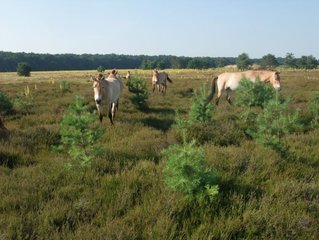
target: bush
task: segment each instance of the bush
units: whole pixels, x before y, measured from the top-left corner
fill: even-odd
[[[241,106],[254,107],[254,106],[263,108],[266,103],[275,98],[276,94],[275,90],[269,85],[262,82],[261,82],[259,78],[256,79],[255,83],[248,79],[244,78],[240,80],[240,84],[236,91],[236,105]]]
[[[312,98],[308,106],[309,111],[311,114],[312,118],[311,123],[311,127],[315,128],[316,127],[319,125],[319,92],[316,92]]]
[[[213,110],[213,106],[211,103],[207,103],[207,93],[205,85],[204,85],[198,90],[200,91],[195,91],[194,95],[195,95],[194,99],[192,100],[192,104],[190,109],[189,118],[190,122],[210,123],[209,122],[211,121]]]
[[[206,161],[204,151],[204,149],[195,145],[195,141],[190,142],[192,143],[186,144],[186,143],[181,146],[177,145],[174,145],[163,151],[164,154],[167,159],[166,165],[164,169],[165,181],[166,185],[170,188],[185,195],[186,199],[191,200],[196,200],[201,201],[208,197],[211,199],[218,193],[217,176],[215,172],[211,170],[207,170]]]
[[[131,100],[135,106],[136,105],[138,108],[143,109],[148,108],[147,101],[149,94],[146,85],[145,81],[139,78],[131,78],[127,83],[128,89],[130,92],[134,94],[131,98]]]
[[[0,91],[0,114],[4,114],[3,115],[11,113],[13,110],[13,105],[9,97],[4,93]]]
[[[19,76],[30,76],[31,74],[31,67],[28,63],[24,62],[20,62],[22,63],[18,63],[17,70],[18,77]]]
[[[15,99],[14,100],[14,105],[17,110],[26,113],[30,113],[31,109],[33,105],[33,97],[30,95],[28,94],[27,96],[26,91],[23,93],[21,93],[21,92],[17,94]]]
[[[99,73],[103,73],[105,70],[106,69],[102,66],[99,66],[97,69],[97,70]]]
[[[211,121],[212,121],[213,105],[209,103],[207,103],[206,97],[207,95],[205,85],[204,85],[200,88],[199,92],[195,90],[194,96],[188,117],[189,118],[184,118],[180,115],[178,111],[176,111],[175,124],[174,126],[178,133],[182,138],[182,141],[185,142],[190,140],[189,135],[192,131],[192,126],[195,125],[201,126],[200,125],[208,126]],[[202,142],[201,140],[198,142]]]
[[[63,93],[70,92],[70,83],[68,81],[64,80],[63,79],[60,83],[60,88],[62,92]]]
[[[78,167],[82,168],[85,167],[90,166],[92,161],[97,154],[99,147],[96,143],[98,139],[102,136],[104,130],[97,126],[93,125],[96,120],[95,114],[92,114],[87,111],[87,106],[84,105],[83,98],[77,96],[74,104],[70,105],[68,114],[63,117],[60,128],[61,140],[61,145],[57,148],[60,150],[65,149],[74,162],[67,165],[70,167]]]
[[[282,102],[282,103],[277,100],[270,100],[265,106],[263,112],[256,116],[255,129],[248,129],[248,134],[254,138],[258,142],[266,147],[269,147],[280,152],[285,151],[286,147],[285,143],[280,139],[284,136],[296,130],[300,127],[298,121],[299,111],[294,112],[292,114],[288,112],[288,102]]]

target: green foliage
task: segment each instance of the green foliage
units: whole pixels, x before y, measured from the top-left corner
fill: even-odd
[[[250,59],[249,58],[248,54],[244,53],[240,54],[237,58],[236,63],[238,69],[243,70],[247,69],[248,67],[251,63]]]
[[[34,101],[33,97],[27,89],[30,89],[25,87],[24,92],[17,93],[15,98],[13,102],[14,103],[14,107],[20,112],[26,113],[30,113],[34,103]]]
[[[99,73],[103,73],[105,70],[105,68],[104,67],[100,65],[97,69],[97,70]]]
[[[31,68],[30,64],[29,64],[25,62],[20,62],[22,63],[18,63],[17,70],[18,77],[19,76],[30,76],[31,72]]]
[[[70,83],[68,81],[64,80],[63,79],[60,83],[60,89],[63,94],[67,92],[70,92]]]
[[[297,68],[297,62],[296,58],[295,58],[293,53],[287,53],[285,58],[284,62],[287,67],[293,68]]]
[[[64,116],[60,125],[61,144],[58,148],[66,150],[69,155],[74,161],[67,166],[74,167],[81,167],[79,168],[87,167],[91,165],[92,161],[97,155],[99,147],[97,143],[103,133],[103,129],[99,126],[94,125],[96,118],[95,114],[89,113],[82,97],[77,96],[75,103],[70,105],[68,113]]]
[[[282,142],[282,137],[300,128],[298,116],[299,116],[299,111],[295,111],[294,113],[288,113],[288,102],[280,102],[277,100],[270,100],[264,107],[263,112],[257,115],[256,120],[256,129],[248,129],[248,133],[258,142],[264,146],[269,147],[280,152],[285,151],[286,146],[283,140]]]
[[[135,94],[130,98],[134,105],[135,105],[140,109],[144,109],[148,107],[147,102],[149,94],[148,91],[145,81],[139,78],[133,77],[127,83],[128,89],[131,93]]]
[[[0,114],[4,115],[7,114],[11,113],[13,110],[13,106],[12,102],[8,96],[4,93],[0,91]]]
[[[312,116],[311,125],[314,128],[318,126],[319,124],[319,92],[316,92],[312,97],[312,98],[309,104],[308,103],[308,108]]]
[[[206,87],[207,86],[203,85],[202,86],[199,90],[194,92],[194,98],[191,105],[190,109],[189,118],[190,122],[195,122],[208,123],[211,121],[213,110],[213,106],[211,103],[207,103],[207,92]]]
[[[311,55],[307,56],[302,56],[301,58],[297,60],[297,64],[299,68],[306,69],[314,69],[318,67],[318,62],[316,58]]]
[[[158,61],[156,64],[156,69],[160,69],[161,70],[165,68],[165,62],[163,61]]]
[[[218,193],[217,176],[215,172],[211,170],[207,170],[207,165],[205,157],[204,149],[196,146],[195,141],[190,142],[192,143],[181,145],[183,146],[175,145],[171,146],[167,149],[163,151],[164,154],[167,159],[167,162],[164,170],[165,180],[166,185],[170,188],[185,195],[186,198],[190,200],[196,200],[201,201],[208,197],[211,199]]]
[[[140,68],[145,70],[148,69],[154,69],[156,66],[156,61],[153,61],[148,59],[144,59],[141,64],[140,67]]]
[[[204,58],[203,58],[195,57],[197,58],[193,58],[188,62],[187,67],[187,68],[194,69],[206,69],[210,66],[209,65],[208,59]]]
[[[260,65],[265,68],[270,68],[277,67],[279,64],[275,56],[271,54],[266,54],[268,55],[263,56],[260,62]]]
[[[261,82],[259,78],[256,79],[255,83],[248,79],[244,78],[242,79],[241,79],[239,87],[236,90],[236,105],[240,106],[255,107],[263,107],[266,103],[275,98],[276,92],[273,87],[267,84]]]

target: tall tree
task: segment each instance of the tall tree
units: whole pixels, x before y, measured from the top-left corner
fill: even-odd
[[[238,69],[243,70],[247,69],[250,64],[250,62],[251,62],[247,53],[244,53],[240,54],[237,58],[236,62],[237,66]]]
[[[289,67],[292,68],[296,68],[297,66],[297,59],[295,58],[293,53],[287,53],[285,58],[284,60],[284,64]]]
[[[20,76],[30,76],[31,70],[31,68],[30,64],[25,62],[20,62],[22,63],[18,63],[17,70],[17,74]]]
[[[318,62],[316,58],[311,55],[307,56],[302,56],[299,60],[298,58],[297,64],[299,68],[308,69],[313,69],[317,68],[318,64]]]
[[[266,54],[268,55],[263,56],[260,63],[261,66],[267,68],[272,68],[278,66],[279,64],[275,56],[276,55],[270,54]]]

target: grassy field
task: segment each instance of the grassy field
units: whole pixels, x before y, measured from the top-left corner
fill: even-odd
[[[281,140],[288,144],[295,157],[291,159],[286,158],[274,151],[263,147],[245,135],[245,130],[239,126],[237,117],[240,108],[229,105],[223,96],[213,116],[216,126],[211,137],[202,142],[209,165],[220,174],[219,193],[214,201],[201,204],[184,201],[183,196],[168,189],[164,183],[163,169],[166,163],[161,150],[179,142],[174,126],[176,109],[187,116],[195,89],[209,82],[212,76],[224,71],[224,69],[211,70],[167,70],[174,83],[169,84],[166,96],[151,92],[148,102],[149,108],[143,111],[137,109],[130,100],[131,93],[125,88],[121,98],[115,125],[111,126],[106,117],[102,124],[106,131],[99,141],[103,150],[102,155],[96,158],[91,168],[83,174],[75,169],[66,170],[64,164],[70,160],[67,154],[54,152],[50,146],[60,144],[59,128],[61,120],[76,96],[83,96],[92,113],[95,109],[92,86],[88,80],[97,71],[78,71],[32,72],[29,78],[18,77],[15,73],[0,73],[0,90],[16,102],[13,112],[4,115],[4,123],[10,134],[0,135],[0,239],[319,239],[319,128],[310,129],[305,125],[302,131],[286,136]],[[290,108],[301,110],[300,117],[306,119],[309,114],[306,106],[314,93],[319,90],[319,71],[281,70],[282,95],[291,98]],[[131,70],[131,75],[144,79],[151,91],[151,71]],[[61,92],[60,81],[69,81],[71,91]],[[30,91],[29,98],[21,97],[27,85]],[[120,70],[120,74],[125,76],[126,71]]]

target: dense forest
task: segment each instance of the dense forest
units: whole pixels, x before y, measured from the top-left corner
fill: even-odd
[[[33,71],[64,70],[89,70],[96,69],[100,66],[102,66],[106,69],[114,68],[123,69],[132,69],[139,68],[146,69],[157,68],[161,69],[168,68],[201,68],[203,69],[213,67],[222,67],[231,64],[235,64],[236,58],[231,57],[223,58],[201,57],[179,57],[168,55],[151,56],[141,55],[128,55],[106,54],[83,54],[79,55],[75,54],[47,54],[25,53],[24,52],[18,53],[0,51],[0,71],[5,72],[12,71],[16,71],[18,63],[22,62],[26,62],[31,65]]]
[[[275,67],[279,65],[285,65],[289,67],[311,69],[316,68],[318,64],[318,60],[311,55],[309,56],[303,56],[300,58],[295,58],[292,53],[287,53],[286,58],[278,57],[276,58],[274,55],[270,54],[264,56],[260,59],[249,59],[248,55],[244,53],[236,57],[190,57],[166,55],[151,56],[143,55],[128,55],[106,54],[47,54],[27,53],[23,52],[17,53],[0,51],[0,72],[11,72],[16,71],[19,63],[24,62],[29,64],[33,71],[71,70],[92,70],[102,66],[105,69],[117,68],[120,69],[134,69],[138,68],[145,69],[151,69],[156,68],[161,69],[168,68],[183,69],[187,68],[194,69],[203,69],[219,67],[223,67],[229,65],[237,64],[241,69],[245,69],[249,64],[259,64],[265,67]]]

